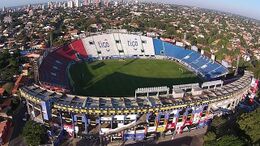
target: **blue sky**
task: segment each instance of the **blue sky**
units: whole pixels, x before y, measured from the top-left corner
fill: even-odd
[[[259,21],[260,19],[260,0],[144,0],[146,1],[150,1],[165,2],[169,3],[185,5],[194,6],[211,9],[214,9],[222,11],[229,12],[258,19]],[[33,3],[38,3],[52,1],[50,0],[0,0],[0,7],[6,6],[6,7],[26,4]],[[65,1],[63,0],[52,0],[55,1]]]

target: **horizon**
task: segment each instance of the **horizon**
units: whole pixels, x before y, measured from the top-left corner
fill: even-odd
[[[253,19],[260,20],[260,9],[257,7],[260,6],[260,1],[258,0],[251,0],[249,4],[247,1],[241,0],[228,0],[230,1],[222,0],[215,1],[207,0],[158,0],[143,0],[143,2],[148,2],[163,3],[179,5],[194,7],[202,8],[207,9],[224,12],[251,18]],[[37,4],[51,2],[65,2],[68,0],[22,0],[18,1],[10,0],[1,0],[0,3],[0,8],[6,7],[8,8],[13,7],[17,7],[26,5],[31,4]]]

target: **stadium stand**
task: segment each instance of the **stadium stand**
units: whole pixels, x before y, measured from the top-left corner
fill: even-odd
[[[69,45],[71,46],[73,50],[77,51],[83,58],[87,58],[88,56],[84,46],[82,40],[77,40],[73,42]]]
[[[191,70],[198,74],[207,79],[213,79],[224,75],[228,73],[228,70],[224,66],[193,50],[186,49],[160,40],[138,35],[128,34],[113,33],[111,34],[103,34],[99,35],[91,36],[71,42],[69,45],[62,46],[51,52],[44,58],[42,63],[39,68],[40,73],[39,78],[42,83],[46,83],[55,87],[69,88],[69,83],[67,80],[67,75],[66,70],[68,65],[73,61],[80,61],[81,59],[94,58],[100,59],[107,58],[117,58],[138,57],[143,56],[150,57],[155,55],[160,56],[167,57],[176,60],[186,66]]]
[[[187,66],[195,72],[200,74],[203,77],[210,79],[216,78],[224,75],[228,73],[228,70],[223,66],[218,63],[217,62],[210,59],[205,56],[203,56],[197,52],[192,50],[190,50],[180,47],[174,45],[169,43],[163,42],[160,40],[158,40],[154,39],[153,43],[154,41],[155,54],[158,55],[158,54],[168,56],[166,57],[171,57],[177,60],[183,64]],[[161,53],[164,52],[164,54]]]
[[[126,55],[129,56],[133,56],[144,55],[143,51],[142,53],[142,49],[143,49],[141,44],[142,44],[140,37],[136,35],[126,34],[120,34],[121,42],[122,42],[122,46]]]
[[[141,140],[150,135],[155,133],[159,134],[169,132],[174,129],[171,134],[181,134],[197,128],[201,128],[207,126],[214,116],[218,115],[220,112],[224,114],[228,111],[234,110],[251,88],[253,74],[247,71],[245,71],[243,75],[237,79],[227,84],[221,85],[219,88],[211,87],[215,81],[204,83],[210,87],[208,88],[202,89],[200,95],[194,95],[188,91],[185,91],[185,97],[175,97],[171,92],[164,97],[162,97],[158,94],[154,96],[149,96],[149,92],[146,96],[128,97],[97,97],[72,95],[55,92],[48,90],[37,85],[30,85],[22,87],[19,90],[21,94],[26,100],[28,111],[31,115],[33,120],[43,123],[62,125],[67,132],[77,128],[80,130],[74,130],[76,134],[83,136],[90,133],[93,134],[100,134],[103,136],[113,136],[113,138],[118,138],[125,140]],[[174,88],[193,88],[196,84],[192,84],[188,85],[178,85],[172,87]],[[72,128],[68,130],[66,124],[64,127],[63,123],[71,123],[71,124]],[[156,88],[146,88],[148,92]],[[75,127],[74,129],[72,124],[75,123]],[[137,126],[138,127],[133,129],[133,126]],[[139,139],[135,139],[138,135]]]
[[[67,46],[64,46],[60,48],[59,48],[56,50],[55,51],[58,55],[62,56],[70,60],[77,60],[78,59],[76,55],[77,51],[73,50],[71,46],[69,45],[65,45]]]
[[[94,40],[93,41],[93,37],[88,37],[83,39],[82,38],[83,44],[85,49],[88,54],[89,58],[96,58],[100,56],[98,55]]]
[[[155,55],[155,51],[153,45],[154,47],[153,43],[153,39],[148,37],[142,36],[141,37],[142,45],[144,52],[145,55],[154,56]]]
[[[39,68],[40,73],[39,75],[39,79],[41,83],[47,85],[49,89],[50,88],[53,87],[53,89],[58,89],[63,88],[68,89],[69,85],[66,71],[67,67],[71,61],[77,61],[79,60],[78,55],[79,55],[84,58],[87,58],[88,56],[84,46],[82,42],[82,40],[76,40],[70,44],[58,48],[52,52],[49,52],[47,56],[44,58],[42,63]]]
[[[96,47],[96,49],[101,57],[102,57],[119,56],[119,52],[116,46],[116,43],[112,34],[105,34],[101,35],[93,36],[94,43]]]
[[[71,60],[61,55],[55,51],[48,54],[43,61],[39,69],[40,72],[39,77],[40,81],[43,83],[47,83],[50,85],[54,86],[54,88],[57,87],[68,88],[69,86],[67,79],[66,69]],[[63,49],[62,47],[61,49]]]
[[[155,55],[163,55],[162,51],[163,53],[164,50],[163,43],[164,42],[158,39],[153,39],[153,42]]]
[[[153,43],[155,52],[155,55],[163,55],[164,54],[163,51],[164,53],[164,48],[163,41],[162,41],[158,39],[153,39]]]

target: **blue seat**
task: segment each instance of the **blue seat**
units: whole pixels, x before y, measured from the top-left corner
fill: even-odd
[[[182,61],[186,62],[186,63],[190,64],[197,59],[200,58],[201,55],[195,52],[190,52],[192,53],[188,55],[183,58]]]
[[[210,79],[215,78],[228,73],[228,70],[223,66],[216,62],[214,62],[207,57],[202,55],[199,53],[195,51],[186,49],[169,43],[161,41],[162,40],[157,39],[153,39],[154,47],[156,56],[157,55],[164,55],[179,60],[186,65],[196,72],[200,72],[199,73],[206,78]]]
[[[158,39],[153,39],[154,51],[155,49],[155,55],[161,55],[161,53],[164,49],[163,48],[163,41],[162,41]]]
[[[165,53],[166,56],[172,57],[177,59],[180,60],[184,57],[188,55],[190,52],[190,50],[186,50],[183,48],[173,45],[169,43],[164,43]]]

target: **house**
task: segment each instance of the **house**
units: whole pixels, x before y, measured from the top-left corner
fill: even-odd
[[[5,121],[0,122],[0,145],[2,145],[6,143],[7,141],[7,137],[11,124],[12,123],[8,120],[3,120]]]
[[[0,102],[0,116],[2,116],[2,114],[1,114],[5,109],[10,108],[11,108],[12,101],[9,97],[9,99],[2,99]],[[2,100],[3,100],[3,101],[2,102]]]
[[[0,88],[0,98],[7,98],[8,97],[8,93],[7,92],[4,88]]]
[[[12,101],[9,97],[8,99],[0,99],[0,120],[1,122],[1,118],[12,118],[12,116],[10,116],[10,112],[9,112],[12,107]]]

